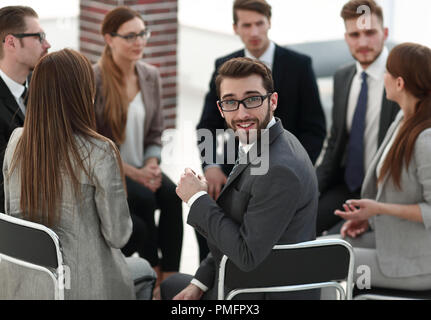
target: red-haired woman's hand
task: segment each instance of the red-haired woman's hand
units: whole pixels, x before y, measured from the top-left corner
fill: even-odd
[[[366,220],[380,213],[380,207],[379,203],[373,200],[364,199],[362,200],[349,200],[343,205],[344,211],[336,210],[334,214],[346,220],[361,221]]]

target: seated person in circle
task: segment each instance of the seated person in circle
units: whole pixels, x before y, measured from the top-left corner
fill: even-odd
[[[385,86],[388,99],[398,103],[401,110],[388,132],[366,175],[360,200],[348,200],[344,206],[344,210],[338,210],[334,213],[346,220],[340,234],[353,244],[355,255],[355,264],[369,266],[371,270],[371,287],[377,287],[410,290],[431,290],[431,164],[430,160],[431,148],[431,50],[427,47],[417,44],[405,43],[394,47],[387,60],[387,71],[385,75]],[[367,232],[371,226],[373,232]]]
[[[129,205],[133,222],[133,234],[123,251],[127,256],[136,252],[149,261],[157,273],[159,281],[179,271],[183,234],[182,205],[175,191],[176,185],[160,170],[161,154],[161,139],[163,128],[163,120],[161,98],[161,79],[157,69],[141,60],[146,45],[150,34],[140,14],[126,7],[119,7],[107,13],[102,24],[101,32],[106,42],[105,48],[99,63],[94,66],[96,77],[96,97],[95,104],[97,127],[98,132],[114,141],[120,150],[126,181]],[[156,227],[154,215],[156,209],[160,209],[160,218]]]
[[[70,272],[70,288],[65,290],[65,299],[151,299],[151,282],[135,293],[133,280],[145,277],[155,279],[155,274],[146,260],[135,258],[126,260],[120,250],[128,241],[132,231],[132,223],[126,198],[124,180],[119,153],[114,143],[96,132],[96,123],[93,103],[95,94],[94,75],[89,61],[77,51],[66,49],[46,55],[41,59],[34,69],[24,125],[13,132],[6,150],[3,169],[6,213],[12,216],[28,220],[48,226],[58,235],[63,251],[64,262]],[[5,294],[8,299],[32,299],[31,293],[49,298],[50,289],[43,285],[28,269],[2,262],[0,266],[0,273],[8,277],[0,276],[0,295]]]

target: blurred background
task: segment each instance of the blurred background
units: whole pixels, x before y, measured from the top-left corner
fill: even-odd
[[[176,183],[185,167],[192,167],[196,172],[201,172],[194,129],[200,117],[204,98],[214,66],[215,59],[228,53],[242,48],[242,43],[234,34],[232,28],[232,0],[168,0],[150,1],[133,1],[146,9],[155,11],[154,2],[159,3],[156,14],[161,15],[164,10],[158,8],[169,8],[170,20],[174,20],[175,28],[170,31],[170,49],[172,56],[170,64],[161,64],[154,56],[154,49],[148,48],[152,54],[145,57],[149,62],[159,66],[165,75],[165,116],[169,129],[164,133],[163,169]],[[332,75],[335,70],[331,63],[342,64],[350,60],[350,56],[344,43],[344,24],[339,15],[345,0],[304,0],[298,1],[268,0],[273,9],[272,26],[269,37],[277,43],[304,52],[312,56],[329,130],[332,93]],[[89,33],[85,26],[91,24],[96,25],[103,17],[102,11],[87,10],[101,2],[103,7],[127,4],[132,1],[50,0],[1,0],[0,6],[15,5],[28,5],[35,9],[39,15],[41,24],[54,51],[67,47],[85,52],[94,63],[97,59],[97,53],[103,45],[94,30],[88,45],[83,45],[83,41],[89,39]],[[431,46],[431,0],[379,0],[384,10],[385,24],[389,29],[390,43],[398,43],[408,41]],[[194,273],[198,265],[198,248],[192,228],[185,224],[185,232],[180,272]],[[184,221],[186,221],[188,209],[184,204]],[[154,19],[144,13],[144,19]]]

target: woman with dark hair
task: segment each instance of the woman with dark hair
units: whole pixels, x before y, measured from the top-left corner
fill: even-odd
[[[163,127],[161,99],[161,79],[157,69],[141,60],[150,33],[139,13],[126,7],[119,7],[107,13],[102,24],[102,32],[106,45],[100,61],[94,68],[96,76],[96,116],[98,132],[111,139],[119,146],[128,192],[128,200],[134,225],[131,239],[123,251],[127,255],[137,252],[151,263],[158,275],[159,282],[173,273],[178,272],[182,246],[183,228],[181,200],[176,196],[176,186],[167,176],[162,173],[159,165],[161,160],[161,138]],[[154,213],[157,208],[161,209],[158,228],[155,223]],[[161,258],[159,258],[158,249],[160,249]]]
[[[371,286],[411,290],[431,290],[431,103],[431,49],[417,44],[405,43],[394,47],[387,60],[387,72],[385,76],[385,86],[388,99],[397,102],[402,109],[389,130],[366,175],[362,191],[362,200],[349,200],[344,206],[344,211],[338,209],[335,214],[347,220],[341,230],[341,236],[348,238],[355,250],[355,264],[368,266],[371,270]],[[373,232],[366,232],[371,225]]]
[[[5,209],[7,214],[45,225],[53,229],[59,237],[63,251],[64,261],[69,271],[70,289],[65,291],[65,299],[134,299],[135,295],[131,270],[136,274],[134,278],[155,275],[148,263],[142,259],[126,260],[119,249],[126,244],[132,231],[132,224],[127,203],[119,152],[113,142],[96,132],[96,123],[93,103],[95,94],[94,75],[89,61],[77,51],[66,49],[43,56],[33,73],[24,127],[16,129],[11,136],[5,155],[3,170],[5,195]],[[39,297],[50,290],[39,283],[33,273],[20,267],[8,267],[1,263],[0,268],[7,268],[8,278],[1,277],[1,291],[9,297],[25,299],[36,291]],[[147,293],[147,298],[151,298],[151,293]],[[30,287],[24,284],[30,282]]]

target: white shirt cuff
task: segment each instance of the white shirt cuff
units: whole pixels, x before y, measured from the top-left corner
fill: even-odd
[[[196,286],[202,290],[204,292],[208,291],[208,287],[203,284],[199,281],[197,279],[193,278],[190,283]]]
[[[199,191],[201,192],[198,192],[191,197],[187,203],[187,204],[190,208],[196,200],[202,196],[208,193],[204,191]]]

